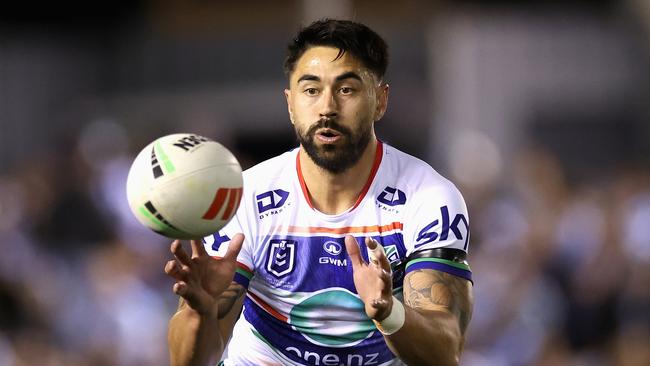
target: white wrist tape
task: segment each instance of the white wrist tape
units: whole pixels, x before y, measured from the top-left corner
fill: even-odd
[[[373,320],[377,328],[381,333],[385,335],[389,335],[393,334],[403,327],[405,321],[405,309],[402,303],[398,299],[393,296],[393,305],[390,313],[387,318],[386,318],[380,322],[375,320]]]

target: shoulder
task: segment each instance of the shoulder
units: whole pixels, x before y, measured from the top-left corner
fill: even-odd
[[[264,161],[248,169],[243,172],[244,185],[252,188],[266,185],[279,179],[286,179],[292,169],[295,169],[295,160],[298,149],[294,149]]]
[[[438,196],[462,197],[461,193],[454,183],[435,170],[430,164],[420,159],[384,143],[385,153],[387,160],[387,167],[391,174],[403,182],[403,186],[408,190],[412,197],[433,195]]]

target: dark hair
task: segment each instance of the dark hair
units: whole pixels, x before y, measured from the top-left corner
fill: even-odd
[[[296,62],[304,53],[308,49],[314,46],[325,46],[334,47],[340,50],[336,58],[340,58],[347,52],[358,59],[382,81],[388,64],[388,52],[386,43],[380,36],[368,27],[360,23],[346,20],[321,19],[300,30],[296,36],[289,44],[287,48],[287,54],[283,65],[285,74],[289,77],[294,70]]]

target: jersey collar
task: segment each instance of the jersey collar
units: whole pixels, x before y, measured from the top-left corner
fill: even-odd
[[[377,145],[375,157],[372,168],[367,181],[363,187],[358,198],[353,206],[349,211],[353,210],[360,204],[367,193],[372,183],[380,165],[382,160],[383,154],[383,143],[377,139]],[[306,201],[311,209],[315,210],[310,198],[308,189],[305,182],[301,169],[300,158],[299,152],[296,156],[296,169],[299,181],[303,195]]]

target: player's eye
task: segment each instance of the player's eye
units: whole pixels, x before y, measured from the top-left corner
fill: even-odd
[[[346,95],[352,94],[354,90],[350,87],[341,87],[339,91],[340,91],[341,94]]]
[[[304,91],[304,93],[310,96],[314,96],[318,94],[318,89],[314,88],[306,88]]]

